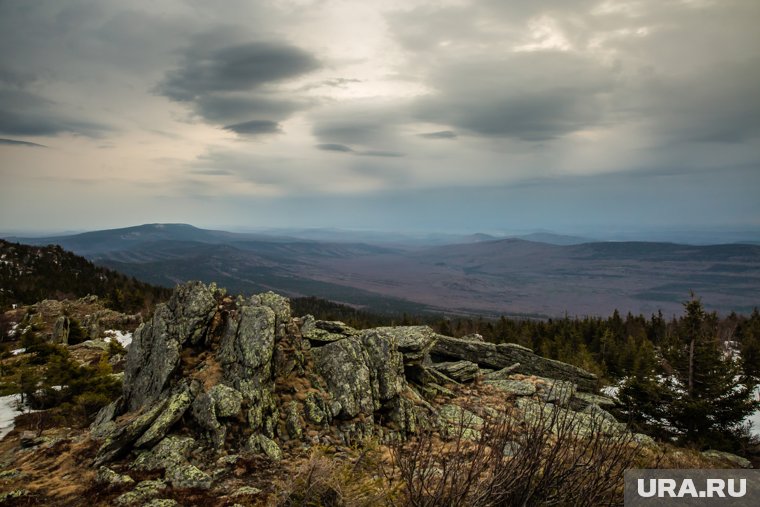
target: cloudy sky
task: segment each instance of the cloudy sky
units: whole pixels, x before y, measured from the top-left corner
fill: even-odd
[[[161,221],[230,228],[299,226],[397,230],[496,231],[543,229],[566,232],[666,227],[760,227],[760,3],[756,0],[663,0],[641,1],[529,0],[271,0],[54,1],[0,0],[0,230],[83,230]]]

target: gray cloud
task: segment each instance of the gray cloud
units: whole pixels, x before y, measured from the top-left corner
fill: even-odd
[[[309,107],[313,101],[281,92],[277,87],[283,82],[318,69],[321,65],[313,55],[297,47],[284,42],[270,41],[249,42],[244,44],[230,43],[224,31],[218,30],[197,36],[192,44],[185,49],[180,67],[166,73],[164,80],[156,87],[157,91],[175,101],[191,103],[194,112],[204,120],[212,123],[224,125],[225,129],[239,134],[252,135],[281,132],[278,122],[285,120],[296,111]]]
[[[210,121],[224,123],[239,122],[252,117],[263,117],[276,120],[283,120],[293,113],[308,106],[308,101],[283,98],[276,94],[268,94],[251,92],[244,94],[208,94],[197,98],[194,104],[196,112],[204,118]]]
[[[378,150],[370,150],[357,153],[362,156],[380,157],[391,158],[397,158],[405,156],[403,153],[394,151]]]
[[[346,153],[353,152],[353,149],[350,147],[345,145],[332,143],[325,143],[316,145],[317,148],[324,151],[329,151]]]
[[[433,80],[439,93],[420,99],[416,105],[416,113],[420,119],[449,125],[481,135],[544,142],[599,123],[604,120],[606,104],[604,98],[613,88],[614,80],[608,69],[589,59],[570,54],[549,51],[537,53],[519,53],[496,59],[485,58],[478,61],[452,62],[434,71]]]
[[[253,135],[277,133],[280,132],[280,127],[278,123],[270,120],[251,120],[244,122],[225,126],[224,129],[240,134],[249,135]]]
[[[201,169],[194,169],[190,171],[193,174],[208,176],[229,176],[235,174],[229,170],[223,169],[215,169],[211,168],[207,169],[199,168]]]
[[[418,136],[422,138],[429,139],[454,139],[458,137],[456,133],[450,130],[446,130],[442,131],[439,131],[419,134]]]
[[[289,44],[273,42],[252,42],[246,44],[230,46],[211,51],[191,51],[184,59],[182,66],[178,69],[168,72],[166,78],[158,87],[161,93],[177,101],[190,101],[212,92],[223,92],[251,90],[265,84],[283,80],[301,75],[318,68],[319,64],[315,57],[303,50]]]
[[[397,132],[400,125],[411,120],[408,113],[408,104],[403,100],[388,103],[383,101],[365,100],[353,100],[340,103],[328,103],[311,115],[313,123],[312,132],[322,143],[336,143],[354,146],[358,145],[368,149],[374,149],[379,146],[395,146],[399,144],[400,140]]]
[[[32,136],[46,136],[69,132],[94,137],[112,129],[106,125],[72,117],[59,111],[57,104],[43,97],[18,89],[0,89],[0,134],[9,135]]]
[[[760,58],[709,66],[702,70],[700,75],[666,81],[645,81],[636,89],[629,102],[637,105],[641,114],[651,122],[650,128],[665,142],[714,143],[738,143],[747,142],[760,136],[760,102],[755,98],[760,87]]]
[[[41,144],[30,142],[17,140],[0,138],[0,145],[23,146],[27,147],[42,148],[47,148],[47,146]]]

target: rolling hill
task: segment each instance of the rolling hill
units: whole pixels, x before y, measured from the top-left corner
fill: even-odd
[[[303,240],[282,234],[274,236],[205,230],[182,224],[152,224],[55,238],[39,238],[30,241],[59,244],[98,263],[154,284],[169,286],[190,279],[216,282],[235,292],[251,293],[270,289],[294,296],[315,296],[379,310],[419,312],[429,310],[466,314],[511,315],[546,317],[564,315],[609,315],[615,308],[623,312],[677,314],[692,290],[701,297],[708,309],[747,313],[760,304],[760,246],[737,244],[701,246],[654,242],[600,242],[576,243],[580,238],[566,238],[552,243],[514,239],[494,239],[480,234],[464,243],[429,247]]]

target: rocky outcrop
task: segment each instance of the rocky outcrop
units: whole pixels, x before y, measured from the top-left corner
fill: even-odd
[[[254,454],[274,462],[282,460],[288,450],[318,442],[349,444],[366,435],[405,436],[422,428],[439,428],[443,437],[464,421],[468,437],[477,438],[486,413],[499,411],[494,408],[466,409],[453,401],[461,389],[482,389],[485,397],[504,401],[519,398],[527,418],[546,405],[576,408],[579,419],[611,431],[619,425],[600,406],[604,399],[578,389],[590,390],[596,377],[576,367],[542,358],[522,347],[443,337],[426,326],[404,326],[357,330],[340,322],[293,317],[287,299],[272,293],[234,299],[218,288],[195,282],[178,287],[168,302],[156,308],[153,317],[137,329],[127,356],[122,397],[99,412],[90,434],[101,442],[93,465],[100,467],[120,462],[138,473],[163,473],[163,480],[140,482],[116,501],[122,505],[150,501],[168,488],[202,490],[212,488],[238,454]],[[103,481],[119,482],[116,476],[102,470]]]
[[[497,344],[453,338],[439,335],[431,351],[432,355],[444,359],[451,358],[470,361],[486,368],[501,369],[520,363],[514,372],[545,377],[573,382],[582,390],[591,391],[597,388],[597,377],[581,368],[554,360],[541,357],[528,349],[519,345],[509,343]]]
[[[126,362],[124,384],[124,398],[127,410],[136,410],[152,402],[165,392],[170,379],[179,366],[181,350],[185,344],[197,344],[202,340],[208,324],[216,308],[214,288],[208,289],[197,282],[178,287],[167,304],[158,305],[152,319],[136,330]]]

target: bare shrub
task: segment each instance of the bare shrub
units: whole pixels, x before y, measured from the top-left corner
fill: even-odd
[[[448,433],[448,440],[442,439],[439,432],[428,431],[409,441],[391,444],[392,469],[388,472],[403,484],[404,504],[419,507],[474,506],[527,506],[550,505],[595,506],[622,504],[623,471],[635,462],[639,449],[631,434],[599,416],[580,414],[544,402],[530,402],[521,417],[513,406],[499,414],[486,413],[477,429],[462,415]]]

